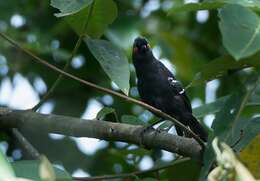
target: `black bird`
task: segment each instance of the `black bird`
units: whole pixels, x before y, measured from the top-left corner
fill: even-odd
[[[192,110],[191,106],[190,101],[180,83],[168,69],[158,60],[154,57],[149,45],[146,39],[138,37],[134,41],[132,57],[135,68],[138,81],[137,82],[137,86],[141,99],[146,103],[166,113],[175,118],[188,127],[203,140],[206,142],[208,135],[207,133],[197,120],[192,114]],[[180,127],[176,126],[177,135],[183,136],[183,131]]]

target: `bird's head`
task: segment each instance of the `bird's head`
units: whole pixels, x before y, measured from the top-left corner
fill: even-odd
[[[133,54],[133,59],[145,59],[152,55],[152,52],[150,46],[148,42],[145,38],[139,37],[134,40],[133,49],[133,51],[132,56]]]

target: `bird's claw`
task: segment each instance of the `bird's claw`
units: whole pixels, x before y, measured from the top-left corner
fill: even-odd
[[[144,146],[144,135],[149,132],[151,131],[155,131],[157,133],[161,132],[161,130],[155,129],[154,130],[153,125],[148,125],[146,126],[141,130],[140,135],[140,145],[143,146]]]

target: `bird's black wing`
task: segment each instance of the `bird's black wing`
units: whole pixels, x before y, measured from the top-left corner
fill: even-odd
[[[183,89],[181,82],[177,80],[176,79],[172,73],[160,62],[158,60],[158,65],[161,70],[165,73],[165,76],[167,76],[168,81],[174,93],[174,97],[179,100],[183,100],[184,102],[184,104],[187,110],[188,111],[192,113],[192,110],[189,98],[188,97],[186,94],[185,89]]]

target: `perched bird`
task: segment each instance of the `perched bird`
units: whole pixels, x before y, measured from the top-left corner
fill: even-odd
[[[154,56],[146,39],[138,37],[134,40],[133,48],[132,57],[136,72],[137,78],[137,86],[141,99],[146,103],[166,113],[175,118],[188,127],[203,140],[206,142],[208,135],[204,128],[200,124],[197,120],[192,114],[192,110],[191,106],[190,101],[180,83],[168,69],[158,60]],[[179,127],[175,125],[176,129],[178,135],[183,136],[183,130]]]

